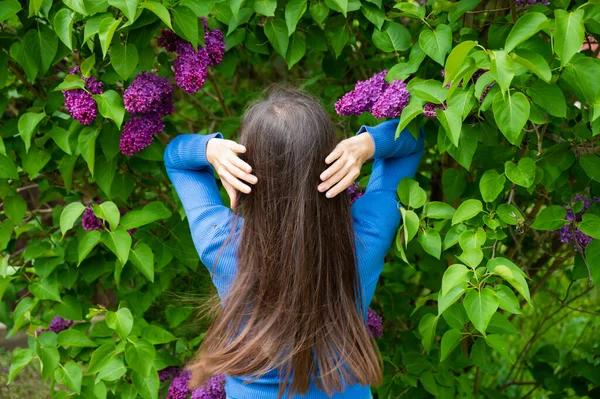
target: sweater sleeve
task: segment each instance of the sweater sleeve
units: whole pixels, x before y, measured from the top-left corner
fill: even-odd
[[[352,206],[352,212],[357,240],[357,253],[361,278],[367,299],[372,297],[383,263],[384,258],[390,247],[400,223],[401,217],[399,210],[400,203],[396,199],[397,186],[404,177],[414,177],[424,151],[424,133],[420,130],[418,140],[406,129],[402,131],[398,139],[394,139],[399,120],[395,119],[384,122],[374,127],[362,126],[357,134],[371,134],[375,144],[374,162],[369,182],[364,195],[354,202]]]
[[[221,132],[208,135],[192,134],[179,135],[171,141],[165,150],[164,159],[166,170],[180,199],[186,214],[195,246],[201,260],[212,274],[213,268],[222,238],[226,237],[228,232],[227,227],[232,225],[232,213],[230,209],[223,205],[216,182],[213,169],[206,159],[206,147],[209,140],[213,138],[222,138]],[[215,274],[225,274],[226,270],[219,270],[220,265],[216,265]]]

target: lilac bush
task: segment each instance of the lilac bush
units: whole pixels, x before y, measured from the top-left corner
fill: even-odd
[[[173,88],[166,78],[161,77],[155,74],[144,71],[135,77],[134,81],[129,86],[124,94],[124,105],[126,110],[130,113],[138,113],[142,114],[151,113],[155,113],[162,117],[170,114],[174,111],[173,100]]]
[[[567,209],[566,220],[570,222],[570,223],[562,227],[559,232],[561,242],[573,244],[576,250],[583,249],[593,240],[593,238],[585,234],[577,227],[575,223],[580,222],[583,216],[593,203],[600,203],[600,198],[594,198],[591,200],[586,196],[578,194],[573,197],[571,203],[562,205]],[[572,207],[579,201],[583,202],[582,209],[577,214],[573,211]]]
[[[357,82],[353,90],[347,93],[340,99],[336,102],[335,107],[337,114],[344,116],[355,115],[359,115],[365,112],[371,111],[372,107],[388,86],[388,83],[384,80],[388,70],[383,70],[367,80]]]
[[[182,370],[176,375],[175,375],[169,387],[168,392],[167,399],[187,399],[190,393],[190,389],[188,387],[188,383],[191,377],[191,373],[187,370]]]
[[[91,206],[91,205],[84,210],[82,218],[82,226],[85,231],[101,230],[104,228],[104,223],[95,215]]]
[[[121,134],[119,146],[122,154],[130,156],[142,150],[151,144],[153,140],[153,135],[161,132],[164,128],[164,123],[158,114],[147,114],[140,116],[135,116],[126,123]]]
[[[429,102],[424,105],[423,111],[423,115],[428,118],[437,118],[436,111],[438,108],[445,109],[445,106],[442,104],[436,104]]]
[[[410,94],[406,88],[406,84],[401,80],[395,80],[390,84],[374,103],[372,109],[372,114],[377,118],[395,118],[399,116],[408,103],[410,98]]]
[[[43,332],[53,332],[57,334],[69,328],[73,325],[73,321],[61,318],[60,316],[55,316],[47,329],[40,329],[36,331],[37,336]]]
[[[71,116],[81,124],[88,125],[92,123],[97,118],[97,102],[93,99],[92,94],[101,94],[103,90],[103,83],[94,77],[85,78],[81,76],[85,80],[86,89],[81,89],[63,90],[62,92],[65,99],[65,107]],[[77,66],[70,69],[68,73],[75,74],[80,74],[80,67]]]

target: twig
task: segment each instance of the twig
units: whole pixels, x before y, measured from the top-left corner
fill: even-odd
[[[14,74],[32,94],[38,98],[45,101],[46,99],[45,95],[32,85],[26,78],[20,67],[15,63],[11,60],[9,60],[9,68]]]

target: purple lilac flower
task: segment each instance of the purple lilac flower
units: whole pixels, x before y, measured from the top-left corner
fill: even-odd
[[[177,48],[177,44],[183,40],[175,33],[171,30],[167,29],[163,29],[160,35],[157,40],[157,45],[164,48],[168,52],[175,52]]]
[[[187,370],[181,370],[173,379],[168,390],[167,399],[187,399],[190,393],[190,389],[188,387],[188,383],[191,377],[191,373]]]
[[[72,90],[64,90],[63,94],[65,98],[65,107],[71,116],[76,120],[82,124],[87,125],[91,124],[96,119],[97,113],[97,103],[89,93],[82,89],[74,89]]]
[[[211,61],[205,48],[199,47],[196,52],[190,42],[180,42],[175,46],[177,47],[178,57],[175,59],[173,67],[177,84],[188,93],[193,94],[202,88],[206,80],[207,74],[207,67]]]
[[[428,118],[437,118],[436,111],[437,108],[445,109],[445,106],[442,104],[436,104],[429,102],[430,103],[426,103],[423,109],[423,115]]]
[[[368,315],[367,328],[371,337],[378,339],[383,336],[383,321],[382,317],[377,314],[372,308],[368,308]]]
[[[101,230],[104,228],[103,222],[95,215],[91,206],[89,206],[84,210],[82,220],[82,226],[86,231]]]
[[[224,40],[223,34],[220,30],[216,29],[210,32],[206,19],[201,19],[204,26],[205,43],[205,47],[209,60],[209,64],[207,64],[211,66],[218,65],[222,61],[226,46]]]
[[[359,198],[364,194],[365,190],[363,190],[359,189],[359,183],[353,183],[353,185],[349,186],[346,190],[350,197],[351,204],[352,204]]]
[[[347,93],[340,99],[336,102],[335,107],[336,112],[340,115],[346,116],[353,115],[358,115],[371,110],[374,104],[388,86],[388,83],[384,80],[388,70],[384,70],[381,72],[377,73],[371,78],[365,81],[358,81],[353,90]]]
[[[190,399],[226,399],[225,386],[225,379],[223,375],[215,375],[209,379],[202,387],[198,388],[193,391]]]
[[[538,4],[548,5],[550,4],[549,0],[515,0],[515,5],[518,6],[530,6]]]
[[[576,194],[570,203],[563,205],[567,210],[566,221],[572,222],[560,228],[560,241],[564,243],[572,243],[576,250],[583,249],[594,239],[582,232],[574,223],[582,221],[582,217],[593,203],[600,203],[600,198],[595,198],[590,200],[584,195]],[[576,215],[571,208],[575,203],[580,201],[584,202],[581,211]]]
[[[492,82],[492,83],[488,85],[484,91],[483,91],[479,102],[480,102],[481,105],[485,99],[487,95],[491,89],[496,83],[497,82]]]
[[[55,333],[57,334],[64,330],[68,329],[73,325],[73,321],[61,318],[60,316],[54,316],[53,320],[52,321],[49,325],[48,329],[40,329],[35,333],[39,335],[43,332],[47,332],[50,331]]]
[[[406,88],[406,84],[401,80],[395,80],[390,84],[374,103],[372,109],[372,114],[377,118],[395,118],[399,116],[404,108],[406,107],[409,101],[410,95]]]
[[[126,110],[131,113],[156,113],[160,116],[164,116],[172,113],[174,109],[173,102],[173,88],[169,83],[167,79],[154,74],[143,71],[135,77],[134,81],[129,86],[124,94],[124,105]]]
[[[476,83],[479,78],[485,73],[489,71],[484,69],[479,69],[475,72],[474,72],[471,78],[472,82],[475,83]]]
[[[179,373],[180,369],[177,367],[173,366],[169,366],[164,369],[158,371],[159,380],[160,382],[164,382],[171,378],[171,377],[175,376]]]
[[[130,156],[142,150],[151,144],[153,140],[153,135],[161,132],[164,128],[164,124],[159,115],[155,113],[132,117],[125,125],[122,132],[119,145],[122,154]]]

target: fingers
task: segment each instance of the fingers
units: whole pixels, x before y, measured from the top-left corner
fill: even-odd
[[[320,179],[324,181],[328,180],[329,178],[340,171],[346,164],[345,160],[339,158],[336,162],[327,169],[320,175]]]
[[[251,173],[252,169],[251,166],[233,154],[232,156],[228,158],[228,161],[232,163],[233,165],[246,172],[247,173]]]
[[[325,160],[326,164],[329,164],[337,159],[342,155],[343,151],[343,150],[339,144],[338,146],[336,146],[334,150],[327,156]]]
[[[237,207],[237,203],[238,191],[226,181],[223,181],[223,185],[230,199],[230,205],[231,209],[235,209]]]
[[[245,171],[236,166],[231,163],[227,162],[226,161],[223,165],[226,170],[239,179],[241,179],[251,184],[256,184],[258,180],[255,176],[245,172]]]
[[[236,189],[247,194],[251,192],[251,188],[248,185],[244,184],[230,172],[224,168],[219,168],[221,169],[217,171],[222,180],[224,180]]]
[[[353,163],[346,161],[345,163],[339,162],[342,160],[339,160],[335,163],[340,163],[342,166],[338,170],[338,171],[331,176],[325,181],[318,186],[318,191],[323,192],[329,190],[329,189],[348,175],[353,174]],[[357,175],[352,177],[354,178],[358,176]]]
[[[246,150],[245,146],[242,145],[235,142],[236,141],[229,140],[230,148],[233,152],[238,153],[245,153],[246,151]]]
[[[348,188],[354,181],[358,175],[359,174],[355,172],[351,172],[353,173],[348,174],[338,183],[330,190],[326,193],[327,198],[332,198],[334,197]]]

